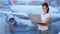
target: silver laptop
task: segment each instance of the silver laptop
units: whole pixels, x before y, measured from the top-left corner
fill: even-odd
[[[42,19],[41,21],[41,15],[39,14],[32,14],[31,13],[30,18],[33,24],[34,23],[41,23]]]

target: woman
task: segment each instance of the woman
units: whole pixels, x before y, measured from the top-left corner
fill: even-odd
[[[50,19],[49,11],[49,7],[47,3],[44,3],[42,4],[43,14],[41,15],[42,23],[37,23],[39,24],[38,28],[39,32],[39,34],[48,34],[48,26]]]

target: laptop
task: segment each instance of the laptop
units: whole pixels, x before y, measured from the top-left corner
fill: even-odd
[[[41,21],[41,15],[39,14],[32,14],[31,13],[30,18],[32,22],[32,23],[37,24],[37,23],[41,23],[42,19]]]

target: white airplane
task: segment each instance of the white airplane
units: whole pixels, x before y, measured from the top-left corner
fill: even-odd
[[[0,11],[0,14],[7,14],[8,15],[8,14],[15,15],[15,16],[20,17],[16,19],[19,24],[20,22],[24,24],[26,24],[30,26],[32,26],[32,24],[30,20],[23,20],[26,19],[26,18],[29,19],[29,16],[25,13],[25,11],[32,11],[33,13],[39,13],[40,12],[41,13],[41,9],[42,7],[39,6],[25,6],[25,5],[22,6],[22,5],[20,6],[20,5],[14,5],[10,7],[9,10],[12,10],[7,12]],[[57,12],[59,11],[52,7],[50,7],[50,10],[51,12],[50,12],[52,16],[51,17],[52,19],[51,21],[54,21],[54,22],[60,20],[60,16],[59,15],[60,15],[60,13],[56,13]],[[19,18],[22,18],[22,19],[20,19],[21,21],[19,21]],[[20,11],[22,11],[21,13]],[[24,11],[24,14],[23,11]],[[10,8],[12,8],[10,9]],[[11,11],[13,11],[11,12]],[[16,12],[15,11],[16,11]],[[54,13],[55,12],[55,13]],[[28,23],[29,22],[29,23]]]

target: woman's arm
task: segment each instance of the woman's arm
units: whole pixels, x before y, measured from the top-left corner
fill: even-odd
[[[47,17],[45,23],[39,23],[37,24],[44,25],[45,26],[49,24],[50,20],[50,17]]]
[[[50,20],[50,17],[47,17],[45,23],[45,24],[49,24]]]

